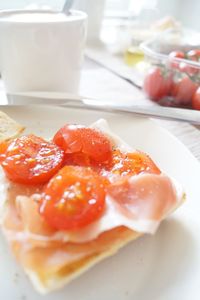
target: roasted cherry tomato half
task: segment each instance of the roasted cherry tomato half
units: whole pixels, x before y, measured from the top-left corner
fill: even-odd
[[[169,94],[171,88],[172,82],[171,76],[168,74],[164,74],[164,73],[161,69],[157,67],[152,67],[154,68],[151,68],[145,77],[143,88],[145,92],[151,100],[158,101]]]
[[[200,110],[200,86],[196,91],[194,95],[193,94],[192,103],[192,107],[197,110]]]
[[[9,142],[8,141],[4,141],[0,143],[0,163],[4,160],[6,156],[5,155],[7,149],[9,145]]]
[[[39,209],[40,213],[51,227],[60,230],[74,230],[79,229],[93,222],[99,218],[104,210],[105,204],[105,195],[104,180],[92,170],[88,167],[70,166],[65,166],[52,178],[44,189]]]
[[[4,156],[2,163],[2,166],[7,177],[12,181],[23,184],[42,184],[47,182],[62,166],[64,159],[64,155],[63,151],[57,145],[52,142],[48,142],[41,138],[31,134],[17,138],[10,142],[9,141],[8,148],[5,144],[4,147],[5,151]]]
[[[53,141],[60,147],[64,150],[65,154],[65,158],[66,164],[80,165],[83,166],[104,165],[107,164],[111,160],[112,154],[112,146],[110,140],[102,133],[92,128],[86,127],[79,125],[69,125],[67,124],[58,131],[54,136]]]
[[[149,156],[144,153],[141,152],[123,153],[118,149],[116,149],[113,153],[113,165],[111,169],[111,173],[118,174],[122,176],[129,175],[136,175],[140,173],[150,173],[159,174],[161,173],[159,169],[151,159]]]

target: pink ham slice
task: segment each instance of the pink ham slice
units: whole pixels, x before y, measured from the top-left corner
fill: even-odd
[[[161,221],[172,209],[176,207],[177,203],[177,192],[170,178],[164,175],[148,174],[141,174],[143,175],[134,176],[126,178],[123,178],[110,186],[108,190],[108,194],[116,204],[117,210],[126,217],[130,219],[137,220],[150,220]]]
[[[166,215],[177,206],[178,202],[177,192],[172,182],[168,177],[164,175],[144,174],[121,179],[110,186],[108,190],[107,199],[107,208],[103,216],[94,224],[84,229],[84,239],[82,232],[79,232],[76,238],[76,242],[71,242],[69,232],[55,232],[47,225],[38,212],[38,204],[34,200],[35,197],[30,195],[35,191],[27,191],[21,196],[19,196],[19,186],[14,185],[10,185],[2,227],[15,255],[25,268],[32,270],[41,274],[48,272],[56,272],[65,266],[99,253],[113,247],[114,244],[118,244],[124,239],[139,235],[139,232],[153,232],[150,223],[154,222],[154,229]],[[145,224],[141,221],[151,221]],[[66,234],[67,239],[64,238]]]
[[[45,247],[60,243],[60,244],[68,242],[84,243],[95,239],[104,232],[120,226],[124,226],[134,231],[145,233],[154,233],[160,222],[163,219],[178,205],[180,201],[173,183],[170,178],[164,175],[146,174],[142,174],[137,176],[128,177],[118,180],[109,187],[106,198],[107,208],[101,218],[96,222],[76,232],[58,231],[53,230],[44,220],[38,212],[38,204],[34,201],[34,197],[29,195],[19,196],[18,192],[15,195],[14,191],[19,191],[15,185],[11,185],[10,190],[10,195],[8,195],[7,207],[4,215],[3,228],[9,238],[13,240],[26,240],[33,245]]]

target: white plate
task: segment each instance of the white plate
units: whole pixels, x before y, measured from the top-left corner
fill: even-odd
[[[53,300],[81,300],[122,300],[126,299],[147,300],[195,300],[200,299],[200,181],[200,164],[184,146],[175,138],[151,120],[98,112],[83,110],[34,106],[32,107],[7,107],[3,108],[9,115],[28,127],[27,131],[49,137],[61,126],[67,122],[90,124],[102,116],[107,119],[113,131],[119,135],[132,146],[145,151],[151,155],[163,171],[176,178],[185,188],[187,195],[187,201],[174,215],[164,222],[154,236],[145,236],[133,242],[120,251],[114,256],[103,261],[61,290],[45,297],[37,294],[20,268],[11,256],[6,244],[1,237],[0,242],[0,299],[13,300],[40,300],[44,299]]]

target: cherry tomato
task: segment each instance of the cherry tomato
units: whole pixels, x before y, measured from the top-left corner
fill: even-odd
[[[179,58],[184,59],[185,57],[185,55],[183,51],[173,51],[171,52],[170,52],[169,56],[172,58]]]
[[[8,146],[5,152],[5,158],[3,159],[2,166],[7,177],[12,181],[23,184],[42,184],[47,182],[61,167],[63,163],[64,157],[64,153],[58,146],[51,142],[48,142],[41,138],[31,134],[29,135],[23,136],[13,140]]]
[[[65,165],[69,165],[86,166],[95,166],[95,161],[93,160],[87,155],[81,152],[75,152],[77,153],[73,153],[65,154]]]
[[[199,71],[200,70],[196,67],[188,64],[189,63],[182,62],[179,64],[179,68],[180,72],[186,73],[190,76],[192,76],[198,73]]]
[[[187,59],[195,62],[199,62],[200,60],[200,50],[198,49],[194,49],[187,52]],[[185,72],[192,76],[193,75],[198,74],[200,72],[200,68],[197,66],[192,66],[187,64],[185,67]]]
[[[194,49],[187,52],[187,57],[189,60],[196,61],[196,62],[200,61],[200,49]]]
[[[78,125],[69,125],[67,124],[58,131],[54,136],[53,141],[64,150],[65,154],[66,164],[72,164],[77,165],[88,166],[98,164],[96,165],[107,164],[111,160],[112,154],[112,147],[111,143],[107,137],[102,133],[96,130],[91,128]]]
[[[143,88],[146,93],[152,100],[157,101],[161,100],[161,99],[169,94],[171,87],[172,82],[171,77],[172,76],[166,75],[165,77],[161,69],[157,67],[154,67],[150,69],[145,78]]]
[[[200,86],[196,91],[192,99],[192,107],[197,110],[200,110]]]
[[[58,230],[73,230],[81,228],[97,220],[101,215],[105,206],[105,193],[103,179],[88,167],[70,166],[64,166],[49,182],[43,192],[39,210],[41,214],[49,225]]]
[[[116,149],[113,153],[113,166],[111,170],[112,173],[118,174],[122,176],[127,175],[136,175],[140,173],[149,173],[160,174],[160,171],[153,161],[152,161],[150,157],[144,153],[140,152],[127,153],[123,153],[118,149]]]
[[[192,98],[198,87],[196,83],[192,81],[189,77],[186,76],[176,82],[173,83],[172,88],[172,92],[171,92],[177,104],[187,105],[191,103],[192,99]]]
[[[0,164],[5,158],[5,154],[9,144],[9,142],[5,141],[4,141],[0,143]]]
[[[173,60],[177,58],[180,59],[185,59],[185,55],[184,52],[180,51],[172,51],[169,55],[169,59],[171,60],[171,64],[170,62],[171,67],[176,68],[174,69],[179,69],[180,62],[178,62]]]

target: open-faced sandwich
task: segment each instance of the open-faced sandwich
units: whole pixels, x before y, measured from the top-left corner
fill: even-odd
[[[105,120],[100,120],[89,127],[71,124],[66,124],[48,141],[33,134],[20,135],[23,128],[4,115],[1,119],[0,127],[6,138],[1,137],[0,148],[0,186],[1,228],[15,256],[22,266],[37,290],[44,293],[59,288],[73,279],[101,260],[115,253],[118,249],[145,233],[154,233],[162,220],[175,210],[185,198],[183,191],[175,181],[164,174],[148,155],[142,152],[132,149],[118,137],[111,132]],[[5,123],[3,119],[10,120],[9,130],[2,130]],[[12,137],[19,133],[18,137]]]

